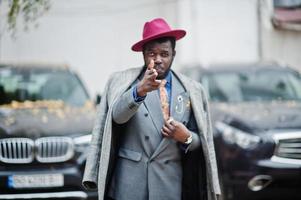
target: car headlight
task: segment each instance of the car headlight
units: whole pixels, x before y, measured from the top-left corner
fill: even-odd
[[[84,152],[89,145],[91,141],[92,137],[92,134],[87,134],[89,135],[78,136],[80,137],[75,137],[73,140],[75,146],[75,150],[79,152]]]
[[[258,145],[260,141],[260,137],[255,135],[251,135],[238,129],[221,122],[216,122],[215,126],[222,134],[222,136],[225,142],[229,144],[236,144],[240,147],[244,149],[253,149],[258,146]]]

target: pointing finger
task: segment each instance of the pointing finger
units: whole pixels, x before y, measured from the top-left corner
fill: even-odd
[[[150,60],[150,63],[148,65],[148,70],[152,70],[154,67],[154,61],[152,60]]]

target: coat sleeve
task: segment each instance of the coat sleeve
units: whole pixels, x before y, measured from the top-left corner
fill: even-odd
[[[88,153],[86,163],[84,174],[82,182],[83,186],[87,189],[97,189],[98,176],[100,153],[102,143],[102,139],[105,123],[107,117],[108,107],[107,96],[108,86],[110,81],[109,80],[104,90],[104,94],[102,96],[100,104],[98,105],[96,117],[93,130],[92,133],[92,139],[90,145],[88,149]]]

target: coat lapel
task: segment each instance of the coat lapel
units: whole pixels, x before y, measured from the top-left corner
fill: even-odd
[[[195,91],[200,91],[195,89],[196,88],[200,86],[194,86],[193,82],[191,82],[185,78],[181,76],[180,77],[185,88],[186,88],[190,95],[191,103],[192,110],[194,111],[194,116],[197,123],[198,128],[200,133],[200,137],[205,139],[206,142],[207,138],[207,127],[205,121],[206,121],[205,116],[206,118],[206,113],[205,113],[202,105],[204,104],[202,96],[202,94]]]

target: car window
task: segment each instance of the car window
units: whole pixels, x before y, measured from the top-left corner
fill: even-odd
[[[255,70],[253,71],[245,71],[223,72],[218,72],[204,75],[202,81],[207,89],[209,94],[209,96],[212,101],[229,102],[257,101],[271,101],[275,100],[279,101],[288,100],[301,100],[301,83],[300,76],[296,73],[292,71],[288,70],[287,71],[281,70]]]
[[[14,101],[22,102],[27,101],[50,100],[60,100],[67,104],[74,106],[83,106],[88,99],[88,96],[77,76],[66,70],[39,69],[31,68],[0,68],[0,104],[9,104]]]

